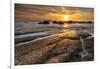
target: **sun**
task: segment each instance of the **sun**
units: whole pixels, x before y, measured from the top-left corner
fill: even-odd
[[[69,15],[63,15],[63,20],[69,20]]]

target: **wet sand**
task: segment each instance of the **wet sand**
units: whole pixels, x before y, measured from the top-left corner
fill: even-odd
[[[94,39],[93,35],[90,35],[90,34],[86,32],[78,31],[78,32],[74,30],[64,30],[62,34],[62,32],[60,33],[56,33],[45,36],[42,36],[35,39],[27,40],[29,38],[20,38],[23,39],[21,40],[26,39],[26,41],[20,41],[15,44],[15,65],[21,65],[36,64],[54,63],[71,62],[87,61],[91,61],[94,60]],[[86,52],[86,53],[83,52],[82,47],[82,42],[80,40],[80,36],[82,36],[84,45]],[[29,39],[32,37],[33,37],[32,35]],[[84,58],[83,56],[84,54]],[[93,37],[90,37],[91,36]]]

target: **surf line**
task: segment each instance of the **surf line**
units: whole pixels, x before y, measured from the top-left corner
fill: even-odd
[[[30,41],[17,44],[14,46],[18,46],[30,43],[34,43],[33,42],[41,40],[46,39],[51,37],[60,36],[65,33],[60,33],[62,34],[55,34],[43,37],[35,39]]]

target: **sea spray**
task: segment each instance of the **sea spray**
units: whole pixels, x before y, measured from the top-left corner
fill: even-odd
[[[80,39],[82,50],[82,52],[80,54],[83,61],[84,61],[84,57],[88,55],[88,51],[85,49],[84,40],[80,35]]]

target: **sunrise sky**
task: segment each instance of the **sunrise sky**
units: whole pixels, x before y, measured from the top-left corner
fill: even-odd
[[[93,21],[94,19],[94,9],[92,8],[87,8],[75,7],[61,6],[54,6],[40,5],[26,4],[15,4],[15,18],[18,19],[33,20],[55,20],[60,21],[58,20],[66,21],[70,21],[68,20],[75,21]]]

